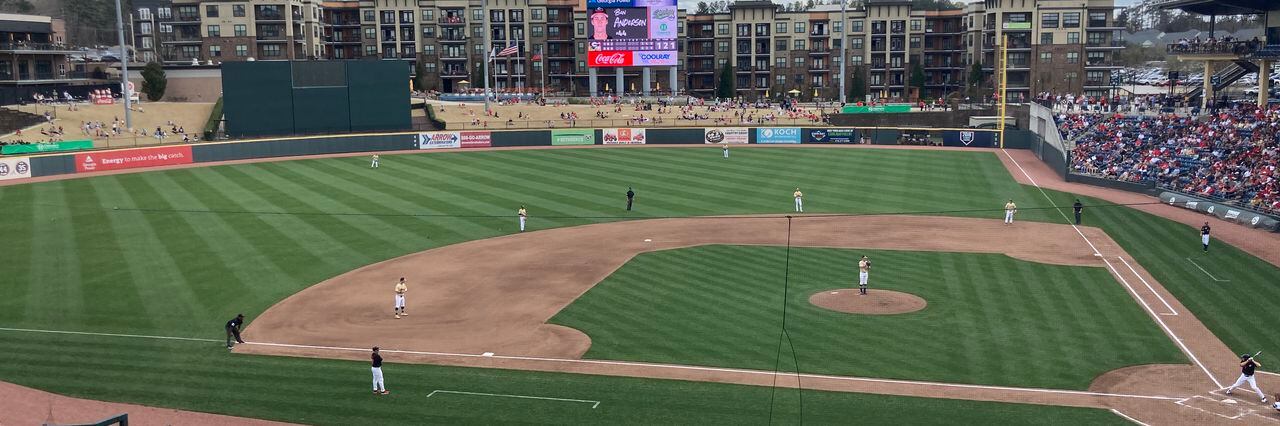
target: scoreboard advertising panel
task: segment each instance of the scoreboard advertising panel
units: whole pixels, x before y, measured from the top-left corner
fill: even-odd
[[[588,44],[588,66],[593,67],[656,66],[673,66],[677,64],[678,13],[675,0],[588,0],[588,7],[591,12],[589,18],[591,32]]]

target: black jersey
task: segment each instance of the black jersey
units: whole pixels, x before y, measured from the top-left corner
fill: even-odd
[[[1253,376],[1255,372],[1256,366],[1257,366],[1251,358],[1242,367],[1242,374],[1246,376]]]
[[[1209,235],[1211,227],[1207,224],[1201,227],[1201,235]]]
[[[373,353],[372,356],[372,367],[379,368],[381,367],[383,360],[379,353]]]

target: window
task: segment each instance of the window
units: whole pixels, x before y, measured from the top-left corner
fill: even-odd
[[[1042,28],[1059,28],[1059,13],[1044,13],[1042,16]]]
[[[775,33],[778,34],[783,34],[787,33],[787,23],[783,22],[777,22],[775,25]]]
[[[911,20],[910,25],[911,32],[912,31],[921,31],[922,29],[922,21],[917,19],[918,20]]]
[[[477,39],[481,39],[484,36],[483,27],[479,26],[474,26],[473,28],[472,26],[473,37]]]
[[[1062,15],[1063,16],[1062,27],[1065,28],[1080,28],[1080,20],[1081,16],[1080,12],[1067,12]]]
[[[425,55],[432,56],[436,54],[436,46],[432,44],[425,44],[423,48],[423,52]]]
[[[434,21],[434,9],[428,8],[422,10],[422,22],[425,23],[429,22]]]
[[[436,27],[433,25],[426,25],[428,26],[423,26],[422,31],[424,39],[435,38],[436,34]]]
[[[581,54],[585,53],[585,46],[583,42],[578,42],[576,45],[578,55],[579,54]]]
[[[909,40],[909,44],[910,48],[920,48],[922,44],[921,41],[921,37],[917,36],[912,36]]]
[[[850,58],[850,65],[855,66],[860,66],[863,64],[864,60],[863,56],[859,55],[855,55]]]
[[[375,40],[377,37],[377,29],[369,27],[363,29],[364,33],[364,39],[369,40]]]
[[[207,32],[209,37],[220,37],[220,25],[207,25]]]
[[[585,34],[585,27],[583,22],[578,22],[576,26],[576,31],[578,36],[584,36]]]
[[[786,76],[784,75],[777,75],[775,78],[776,85],[782,87],[780,86],[785,86],[786,82]]]
[[[768,24],[756,24],[755,31],[755,36],[769,36],[769,28]]]
[[[864,22],[862,21],[853,21],[851,24],[851,28],[852,32],[859,33],[863,32],[864,30]]]
[[[894,55],[890,59],[890,64],[891,68],[903,68],[903,57]]]
[[[585,61],[578,61],[577,64],[577,68],[580,73],[586,69],[586,65]]]
[[[206,8],[206,16],[209,17],[218,17],[219,15],[218,10],[218,6],[216,5],[207,5]]]
[[[142,41],[142,48],[147,49],[152,48],[153,46],[152,38],[150,37],[144,37],[140,40]]]
[[[275,44],[267,44],[261,46],[261,56],[266,57],[281,57],[281,45]]]
[[[152,24],[149,22],[142,22],[139,26],[139,33],[145,35],[151,34],[152,30]]]
[[[162,23],[159,25],[160,33],[172,33],[172,26],[169,24]]]
[[[729,50],[729,42],[727,41],[722,40],[717,42],[717,52],[728,52]]]
[[[1043,63],[1051,63],[1052,61],[1052,53],[1050,52],[1041,52],[1040,55],[1040,62]]]
[[[540,25],[534,25],[530,27],[531,32],[531,36],[536,37],[542,37],[543,35],[543,27]]]
[[[151,14],[151,10],[147,8],[139,8],[137,11],[137,15],[139,20],[152,20]]]
[[[375,11],[371,10],[364,10],[363,13],[363,21],[368,22],[374,22],[376,18],[375,17]]]
[[[212,45],[210,46],[209,47],[209,53],[210,57],[221,57],[221,46],[217,45]]]
[[[1054,43],[1054,34],[1049,32],[1041,33],[1041,37],[1040,44],[1043,45],[1050,45]]]
[[[159,19],[166,20],[171,19],[172,15],[171,9],[167,7],[161,7],[157,9],[157,15]]]
[[[1106,26],[1107,16],[1107,12],[1094,12],[1092,11],[1088,13],[1088,25],[1091,27],[1101,27]]]
[[[533,20],[537,20],[539,21],[543,20],[543,9],[538,8],[534,8],[532,9],[531,10],[531,17]]]
[[[717,59],[717,68],[722,68],[728,63],[727,59]]]
[[[1079,63],[1079,52],[1066,52],[1066,62],[1070,64],[1074,64]]]
[[[425,63],[424,64],[424,68],[426,72],[431,73],[435,73],[437,68],[437,64],[433,62],[427,62]]]
[[[806,41],[803,39],[798,39],[794,41],[794,50],[806,50]]]
[[[478,22],[484,20],[484,10],[480,8],[472,8],[472,20]]]
[[[796,22],[794,25],[794,32],[797,33],[805,33],[805,27],[806,23],[804,22]]]
[[[185,46],[180,46],[180,56],[185,59],[199,58],[200,47],[195,45],[187,45]]]
[[[395,11],[382,11],[380,15],[380,22],[383,24],[395,24]]]
[[[233,11],[233,17],[246,17],[246,6],[241,4],[236,5],[232,5]]]
[[[841,21],[836,21],[831,24],[833,34],[834,33],[842,33],[843,31],[843,22]]]
[[[721,24],[717,24],[717,35],[727,35],[729,34],[729,30],[728,25],[727,23],[719,23]]]
[[[787,66],[787,62],[786,58],[780,57],[779,57],[775,59],[775,67],[780,68],[786,68]]]
[[[1067,35],[1067,44],[1080,44],[1080,32],[1069,32]]]
[[[851,48],[854,49],[859,50],[863,49],[864,45],[864,39],[861,37],[856,37],[851,40]]]
[[[364,47],[364,55],[367,56],[375,56],[377,53],[376,46],[367,45],[365,46]]]
[[[738,24],[736,27],[736,32],[737,36],[742,37],[747,37],[751,36],[751,29],[749,24]]]
[[[793,67],[799,69],[803,69],[805,66],[805,59],[800,57],[795,57],[797,58],[793,58]]]
[[[402,46],[402,57],[414,57],[416,54],[416,50],[414,46],[410,44],[411,45],[406,45]],[[412,33],[412,28],[408,30]]]
[[[775,41],[775,51],[779,51],[779,52],[788,50],[787,49],[787,40],[781,39]]]
[[[410,24],[414,22],[414,16],[415,14],[411,11],[400,11],[400,24]]]

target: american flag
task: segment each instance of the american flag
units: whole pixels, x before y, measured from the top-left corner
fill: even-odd
[[[518,45],[512,45],[505,48],[498,52],[497,56],[507,56],[515,54],[519,52]]]

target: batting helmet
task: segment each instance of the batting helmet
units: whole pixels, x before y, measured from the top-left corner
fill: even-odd
[[[1241,354],[1240,357],[1242,361],[1251,358],[1251,355],[1247,354]]]

